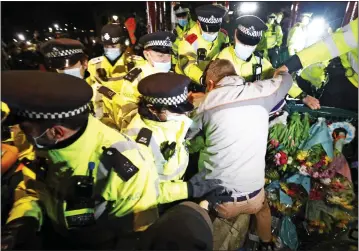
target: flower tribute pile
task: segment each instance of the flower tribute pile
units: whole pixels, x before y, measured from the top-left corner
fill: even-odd
[[[354,205],[355,196],[349,166],[341,151],[343,144],[349,143],[355,132],[355,128],[347,123],[334,125],[335,133],[331,125],[326,122],[324,118],[320,118],[316,121],[311,121],[309,114],[294,113],[290,116],[285,112],[282,116],[275,118],[270,124],[266,161],[266,186],[267,198],[272,210],[272,214],[292,218],[303,219],[309,232],[328,233],[336,229],[346,229],[349,223],[356,220]]]

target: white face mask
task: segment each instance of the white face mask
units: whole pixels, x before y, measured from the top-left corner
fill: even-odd
[[[211,34],[210,33],[202,32],[202,35],[203,39],[209,42],[213,42],[217,37],[218,36],[218,32]]]
[[[156,70],[158,72],[166,73],[170,71],[171,67],[171,60],[167,62],[155,62],[152,58],[150,54],[148,54],[148,56],[147,56],[149,61],[151,62],[153,66]]]
[[[42,149],[46,147],[46,146],[38,144],[37,141],[38,139],[44,136],[49,129],[46,129],[42,134],[36,137],[32,137],[35,145],[37,148]],[[56,140],[54,144],[57,144],[58,140]]]
[[[184,123],[187,128],[189,128],[193,122],[193,120],[188,117],[188,116],[184,114],[178,115],[174,115],[171,114],[167,115],[167,121],[175,121]]]
[[[63,73],[69,75],[83,79],[81,78],[83,78],[82,71],[82,67],[78,68],[67,69],[63,70]]]
[[[245,61],[250,57],[255,50],[256,49],[256,45],[254,46],[248,46],[243,44],[239,42],[236,42],[235,48],[235,52],[238,58],[239,58]]]
[[[113,61],[121,55],[121,51],[120,48],[104,48],[104,53],[107,58],[112,61]]]

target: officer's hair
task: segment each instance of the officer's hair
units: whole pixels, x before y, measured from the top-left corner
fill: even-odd
[[[89,112],[90,111],[85,111],[85,112],[73,117],[61,119],[49,120],[34,120],[29,122],[36,123],[40,128],[40,130],[44,131],[49,128],[60,125],[67,128],[75,131],[80,129],[86,125],[88,120]]]
[[[217,58],[209,64],[207,69],[206,72],[206,77],[205,75],[206,81],[212,80],[215,84],[216,84],[225,77],[230,76],[237,75],[236,71],[233,65],[229,60],[223,59],[219,59]]]
[[[138,106],[138,113],[143,117],[147,119],[155,121],[159,121],[159,120],[154,114],[150,112],[149,108],[147,106],[149,103],[141,97]],[[152,108],[158,112],[159,113],[160,113],[165,109],[164,105],[152,105]]]

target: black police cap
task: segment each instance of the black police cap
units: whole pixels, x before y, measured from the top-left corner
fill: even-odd
[[[238,40],[242,43],[246,45],[250,45],[252,46],[256,45],[260,42],[263,32],[267,30],[268,29],[266,25],[259,17],[252,15],[245,15],[237,18],[236,21],[237,27],[237,31],[236,35]]]
[[[197,7],[195,10],[202,29],[206,32],[218,32],[221,27],[222,21],[226,13],[226,9],[223,7],[218,5],[214,5],[208,4],[210,5],[205,5]]]
[[[108,45],[121,44],[125,43],[126,39],[128,38],[128,34],[126,34],[125,29],[121,24],[108,24],[104,26],[101,31],[101,40],[104,45]]]
[[[144,100],[151,104],[163,106],[170,107],[170,111],[181,113],[192,110],[194,106],[188,102],[188,86],[191,81],[188,77],[174,73],[158,73],[146,77],[139,82],[138,86],[138,90],[142,95]]]
[[[76,116],[88,110],[88,105],[93,95],[92,88],[82,79],[65,74],[54,73],[50,72],[30,71],[7,71],[2,73],[2,101],[6,103],[18,116],[32,120],[43,120],[64,119]]]
[[[70,39],[64,38],[55,39],[48,41],[41,45],[40,50],[44,57],[46,66],[49,68],[60,69],[71,66],[75,64],[84,57],[85,53],[84,52],[84,45],[77,40]]]
[[[160,31],[148,34],[147,34],[141,37],[138,43],[142,45],[144,49],[149,49],[163,53],[170,54],[172,51],[172,45],[176,38],[176,37],[173,33],[165,31]]]

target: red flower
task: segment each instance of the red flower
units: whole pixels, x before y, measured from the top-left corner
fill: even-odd
[[[296,191],[292,190],[288,190],[287,193],[287,195],[291,196],[291,197],[296,195],[298,193]]]
[[[273,138],[270,142],[273,147],[276,148],[279,146],[279,141],[274,139]]]
[[[287,154],[285,152],[281,151],[279,152],[281,156],[280,155],[279,161],[280,165],[282,165],[287,164],[288,158]]]
[[[312,200],[319,200],[323,199],[320,197],[322,197],[320,192],[319,191],[311,190],[309,195],[309,199]]]

